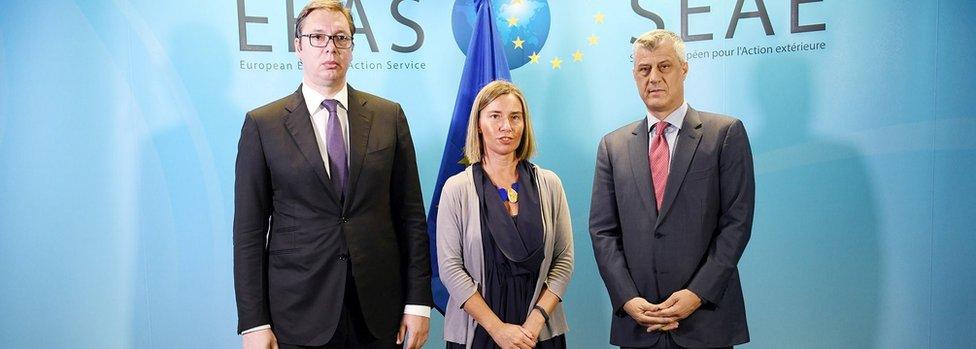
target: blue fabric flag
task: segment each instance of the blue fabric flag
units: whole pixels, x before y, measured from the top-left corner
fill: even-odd
[[[474,0],[477,15],[469,44],[451,121],[428,217],[428,233],[430,237],[433,276],[432,287],[436,307],[443,315],[449,296],[448,292],[439,278],[436,254],[436,221],[439,202],[443,185],[448,178],[463,171],[465,167],[461,164],[468,120],[473,101],[480,89],[492,81],[500,79],[510,80],[510,70],[495,22],[490,0]]]

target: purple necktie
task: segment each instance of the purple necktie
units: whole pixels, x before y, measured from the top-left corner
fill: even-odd
[[[347,157],[344,137],[341,125],[338,118],[337,111],[338,100],[332,99],[327,99],[322,102],[322,106],[329,112],[329,118],[326,132],[327,142],[327,152],[329,156],[330,175],[337,191],[343,196],[347,177]]]

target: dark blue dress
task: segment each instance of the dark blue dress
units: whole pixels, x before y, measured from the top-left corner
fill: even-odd
[[[481,203],[482,239],[484,254],[484,280],[482,295],[489,307],[503,322],[520,325],[524,323],[528,314],[544,257],[544,236],[537,182],[530,163],[523,161],[517,165],[519,189],[519,215],[511,216],[505,207],[496,187],[486,175],[480,163],[472,164],[475,186]],[[475,330],[471,348],[478,349],[498,348],[486,330],[479,325]],[[566,349],[565,337],[561,335],[538,343],[535,348],[546,349]],[[463,344],[447,342],[448,349],[464,348]]]

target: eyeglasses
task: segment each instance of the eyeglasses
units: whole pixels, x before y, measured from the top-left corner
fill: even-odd
[[[350,48],[353,42],[353,38],[344,34],[329,35],[317,33],[309,34],[300,35],[300,37],[307,37],[311,46],[322,48],[326,47],[331,40],[336,48],[345,49]]]

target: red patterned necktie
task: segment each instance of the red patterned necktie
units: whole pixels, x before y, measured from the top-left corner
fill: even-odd
[[[657,208],[660,210],[662,206],[664,195],[664,191],[666,186],[669,173],[670,151],[664,133],[669,124],[667,121],[660,121],[655,125],[654,135],[651,141],[651,149],[649,155],[650,168],[652,176]]]

